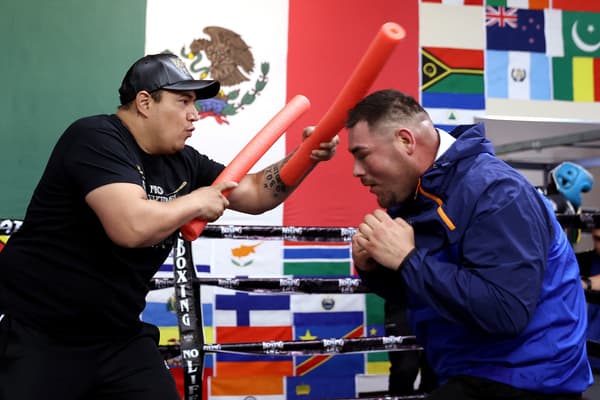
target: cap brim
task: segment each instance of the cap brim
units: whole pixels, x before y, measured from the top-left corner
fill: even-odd
[[[190,80],[186,81],[182,81],[169,85],[161,87],[163,89],[185,91],[190,90],[196,92],[196,100],[205,99],[211,98],[216,96],[219,92],[220,88],[220,83],[215,80]]]

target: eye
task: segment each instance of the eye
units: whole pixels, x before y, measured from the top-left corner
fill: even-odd
[[[366,159],[369,154],[370,153],[364,152],[357,152],[359,153],[355,153],[355,159],[359,160],[363,160]]]

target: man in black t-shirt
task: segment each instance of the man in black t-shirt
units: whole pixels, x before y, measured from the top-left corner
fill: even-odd
[[[53,399],[70,400],[81,399],[174,400],[179,398],[172,378],[157,348],[158,329],[140,321],[149,281],[168,255],[180,226],[195,218],[211,222],[220,217],[226,208],[257,215],[282,203],[295,188],[284,185],[277,173],[286,159],[234,182],[224,182],[210,186],[225,167],[185,145],[199,117],[195,100],[214,97],[219,91],[219,82],[210,80],[194,80],[179,58],[168,53],[144,56],[130,67],[119,90],[121,104],[115,115],[98,115],[75,121],[59,139],[31,199],[21,229],[13,235],[0,253],[0,399]],[[338,140],[337,136],[310,154],[315,161],[328,160],[334,155]],[[222,192],[232,190],[227,197]]]

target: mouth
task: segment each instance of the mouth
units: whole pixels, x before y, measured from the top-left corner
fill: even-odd
[[[369,192],[375,194],[377,186],[376,184],[371,183],[369,184],[365,184],[364,186],[369,188]]]
[[[371,188],[372,191],[373,187],[377,186],[377,184],[373,182],[364,180],[360,182],[363,186]]]
[[[186,139],[190,138],[193,134],[193,132],[195,129],[193,126],[192,128],[188,128],[185,130],[186,134]]]

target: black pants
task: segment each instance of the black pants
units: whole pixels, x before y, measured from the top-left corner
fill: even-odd
[[[551,395],[531,392],[518,389],[514,387],[482,378],[467,376],[459,376],[450,379],[427,397],[428,400],[577,400],[581,399],[581,394],[555,394]]]
[[[146,324],[139,334],[129,339],[97,344],[63,344],[32,328],[4,315],[0,321],[0,400],[109,400],[176,400],[180,399],[173,379],[157,347],[158,337],[158,328]]]
[[[437,376],[430,367],[425,355],[423,351],[389,351],[390,370],[388,390],[391,394],[398,395],[409,395],[415,393],[414,386],[414,382],[420,370],[421,373],[421,379],[418,391],[427,393],[437,388],[438,384]],[[404,336],[413,334],[408,322],[406,305],[402,304],[393,303],[386,301],[384,306],[385,318],[385,335]]]

